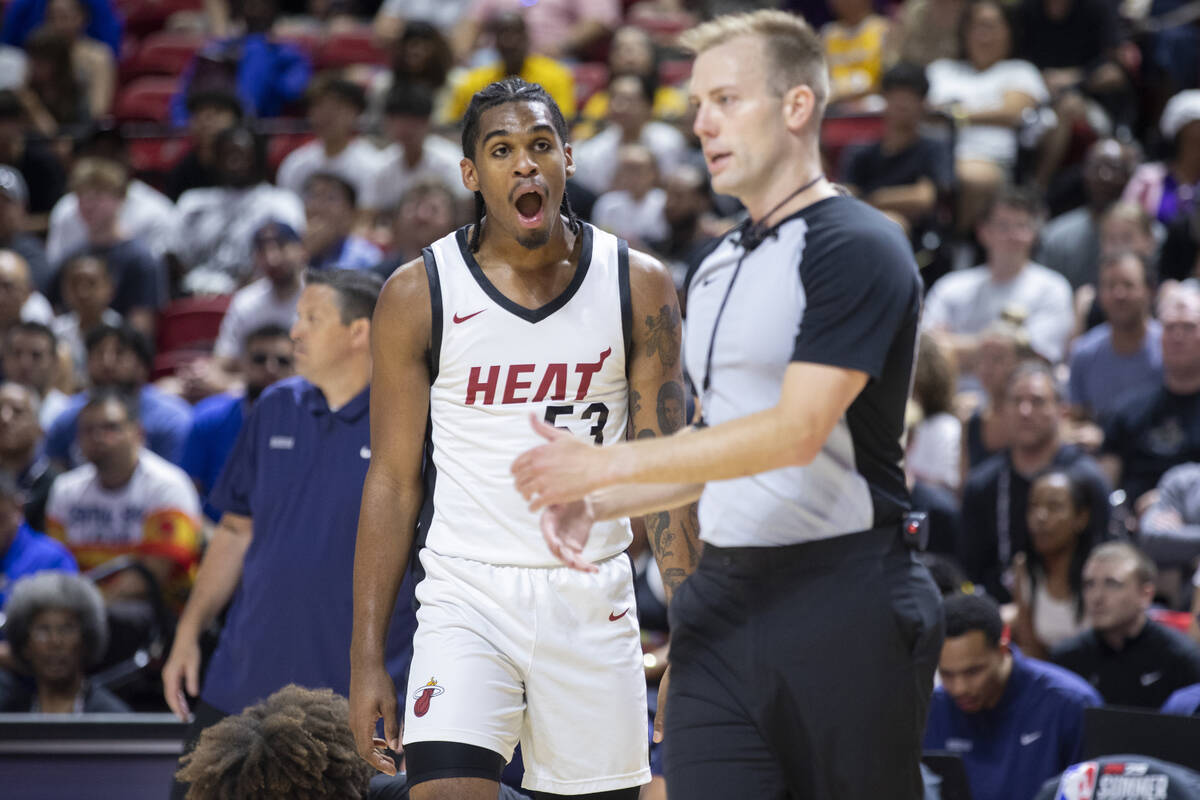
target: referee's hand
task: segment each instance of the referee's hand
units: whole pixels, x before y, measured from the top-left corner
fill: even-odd
[[[526,451],[513,462],[511,469],[517,489],[529,504],[530,510],[536,512],[554,504],[566,504],[583,499],[590,491],[601,487],[598,478],[604,473],[601,465],[606,449],[585,443],[566,430],[549,425],[535,415],[530,414],[531,424],[536,433],[546,439],[547,443]]]
[[[670,674],[671,666],[668,664],[660,680],[657,698],[657,707],[655,715],[653,730],[653,742],[658,743],[663,742]]]

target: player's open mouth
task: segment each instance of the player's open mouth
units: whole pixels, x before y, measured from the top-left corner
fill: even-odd
[[[715,173],[721,170],[728,162],[730,158],[730,153],[712,153],[706,155],[707,160],[710,173]]]
[[[544,218],[544,199],[540,193],[533,191],[529,191],[519,195],[515,203],[521,225],[532,228],[540,226]]]

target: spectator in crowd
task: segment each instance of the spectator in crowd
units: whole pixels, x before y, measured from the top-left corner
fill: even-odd
[[[659,61],[654,43],[647,31],[634,25],[625,25],[615,31],[609,50],[608,61],[609,75],[635,75],[657,81]],[[580,113],[580,123],[576,125],[573,131],[574,138],[581,140],[593,134],[595,127],[606,119],[611,98],[607,89],[603,88],[591,94]],[[681,118],[687,113],[687,101],[683,93],[676,87],[659,85],[656,91],[652,107],[652,114],[655,119],[669,121]]]
[[[120,571],[104,582],[101,587],[108,601],[133,600],[153,605],[160,593],[172,607],[180,608],[192,583],[190,575],[200,554],[200,508],[195,488],[184,471],[144,448],[137,398],[114,389],[100,389],[90,396],[78,417],[79,445],[86,463],[60,476],[52,486],[46,510],[47,533],[66,544],[83,569],[91,569],[122,555],[132,556],[139,568]]]
[[[166,194],[176,202],[182,193],[190,189],[211,187],[218,185],[220,179],[215,147],[217,135],[225,129],[241,124],[243,120],[243,110],[240,102],[235,95],[227,91],[212,90],[192,92],[187,98],[189,151],[170,171],[166,178]]]
[[[1192,462],[1173,467],[1167,471],[1159,482],[1153,504],[1141,515],[1139,523],[1139,542],[1144,551],[1161,567],[1183,567],[1190,570],[1200,556],[1200,464]]]
[[[663,210],[663,218],[666,225],[666,236],[660,239],[647,241],[647,246],[660,258],[670,271],[675,284],[681,295],[681,306],[685,306],[684,299],[687,278],[715,246],[725,229],[715,217],[713,197],[707,173],[702,167],[686,163],[680,165],[665,178],[666,201]]]
[[[26,230],[45,231],[47,224],[47,216],[64,191],[66,178],[63,167],[53,152],[31,129],[26,119],[26,110],[16,91],[4,90],[0,92],[0,164],[8,165],[21,173],[28,191]],[[52,264],[55,256],[48,254]]]
[[[311,176],[319,172],[335,174],[352,185],[357,193],[362,194],[368,189],[381,164],[380,151],[367,139],[355,134],[357,120],[366,108],[365,93],[359,85],[336,76],[323,76],[314,82],[308,93],[308,119],[316,140],[297,148],[284,159],[279,168],[276,181],[279,187],[300,194]]]
[[[103,601],[95,586],[83,576],[52,571],[29,576],[16,583],[5,606],[6,632],[18,664],[32,674],[36,687],[32,693],[10,690],[0,697],[0,712],[29,712],[47,714],[115,713],[132,711],[126,704],[105,688],[87,681],[87,669],[100,661],[107,647],[108,629]]]
[[[939,59],[958,59],[961,55],[961,29],[963,13],[968,0],[908,0],[900,6],[890,37],[885,44],[885,63],[903,62],[925,67]]]
[[[987,327],[981,336],[977,359],[976,374],[984,394],[984,401],[972,411],[964,426],[962,467],[964,474],[1008,446],[1010,433],[1004,407],[1009,381],[1019,363],[1035,357],[1025,331],[1008,321],[999,321]]]
[[[683,134],[670,124],[652,119],[652,105],[656,90],[656,80],[632,75],[622,75],[612,78],[609,84],[610,101],[607,128],[589,139],[574,144],[574,157],[576,169],[574,181],[598,196],[609,190],[616,170],[618,150],[622,145],[638,143],[645,146],[653,153],[661,175],[671,175],[676,167],[686,161],[688,146]]]
[[[367,239],[353,232],[358,210],[356,189],[349,181],[331,172],[316,172],[305,181],[303,195],[306,217],[305,230],[302,239],[311,266],[318,269],[332,268],[343,269],[369,269],[382,261],[382,251]]]
[[[446,102],[446,85],[454,60],[449,43],[441,31],[432,24],[419,20],[413,20],[405,24],[402,33],[391,45],[390,70],[379,71],[372,78],[368,87],[368,110],[366,116],[366,126],[373,134],[381,129],[387,95],[397,86],[422,86],[428,89],[434,98],[434,108],[439,107]],[[455,2],[439,3],[440,8],[453,7]],[[381,15],[387,3],[380,10]]]
[[[1063,360],[1072,322],[1072,291],[1065,278],[1030,259],[1043,209],[1037,196],[1024,189],[1007,189],[996,196],[981,218],[976,233],[986,253],[986,264],[946,275],[932,286],[927,297],[922,326],[943,333],[952,344],[960,369],[965,373],[975,372],[981,333],[992,323],[1004,317],[1021,320],[1035,352],[1053,364]]]
[[[1147,501],[1142,498],[1152,490],[1166,471],[1177,464],[1200,460],[1200,289],[1184,284],[1165,292],[1159,304],[1159,318],[1162,328],[1162,381],[1159,385],[1142,386],[1117,408],[1105,426],[1101,460],[1116,486],[1121,488],[1136,512],[1140,512]]]
[[[53,319],[53,311],[48,300],[34,289],[28,265],[20,255],[12,250],[0,249],[0,337],[20,321],[33,321],[49,325]]]
[[[109,114],[113,102],[117,79],[117,67],[115,55],[106,45],[86,33],[89,11],[85,0],[48,0],[46,12],[46,25],[54,33],[70,43],[71,50],[70,55],[76,79],[86,90],[86,100],[92,119],[102,118]]]
[[[381,152],[381,163],[368,183],[368,189],[361,195],[363,207],[376,211],[394,210],[411,186],[419,181],[432,178],[440,181],[453,190],[458,198],[470,198],[470,193],[463,184],[459,164],[462,159],[461,146],[431,132],[431,116],[433,112],[433,94],[429,87],[419,84],[398,84],[389,91],[384,107],[385,115],[384,127],[391,144]]]
[[[122,237],[137,240],[158,259],[164,255],[174,228],[175,207],[169,198],[139,179],[131,177],[125,141],[116,129],[99,129],[76,149],[78,160],[71,176],[71,186],[88,185],[98,189],[117,185],[116,176],[121,173],[120,183],[125,187],[117,214],[116,226]],[[73,189],[55,202],[50,214],[47,241],[47,258],[56,270],[66,257],[87,247],[89,223],[85,220],[80,206],[78,192]]]
[[[200,699],[187,738],[190,750],[202,730],[290,683],[348,692],[354,537],[362,487],[371,455],[369,435],[370,321],[381,282],[368,271],[309,271],[293,331],[298,376],[278,382],[260,396],[245,423],[209,501],[224,513],[207,549],[163,672],[164,697],[181,720],[190,714],[186,694]],[[412,582],[408,581],[392,618],[387,659],[390,677],[404,687],[415,622],[412,607]],[[201,684],[199,636],[232,599],[215,654]],[[177,783],[174,797],[182,798],[187,787]]]
[[[184,287],[198,291],[231,292],[250,274],[253,235],[268,220],[276,219],[299,231],[304,229],[304,208],[298,196],[266,182],[266,162],[259,143],[248,127],[236,126],[220,132],[215,145],[221,180],[218,186],[187,191],[179,198],[175,232],[171,248],[185,269]]]
[[[24,519],[34,530],[45,531],[45,509],[51,486],[60,472],[42,452],[42,429],[38,421],[39,406],[37,396],[29,387],[9,381],[0,384],[0,472],[10,475],[23,498]]]
[[[27,386],[35,392],[39,403],[39,424],[45,430],[69,404],[69,398],[55,386],[59,364],[57,338],[49,327],[39,322],[20,322],[9,329],[4,336],[0,353],[0,370],[5,380]]]
[[[171,101],[171,121],[177,128],[187,124],[187,99],[191,92],[218,89],[235,92],[246,113],[259,118],[279,116],[286,105],[300,99],[309,83],[312,69],[305,55],[293,46],[274,41],[269,34],[278,12],[277,0],[239,0],[240,15],[244,24],[242,35],[212,41],[197,54],[182,76],[179,90]]]
[[[0,608],[3,608],[14,583],[22,577],[47,570],[66,572],[77,572],[78,568],[72,555],[61,543],[37,531],[23,515],[23,492],[9,472],[2,472],[0,476]],[[0,414],[4,414],[4,387],[0,387]],[[4,428],[0,426],[0,444],[6,439]],[[0,451],[0,461],[4,461],[4,454]]]
[[[835,18],[820,29],[830,80],[830,94],[828,101],[830,105],[858,100],[879,91],[883,68],[884,45],[891,25],[886,18],[874,12],[872,0],[832,0],[830,6]]]
[[[148,383],[153,367],[154,353],[152,343],[139,331],[127,325],[116,326],[100,325],[86,335],[87,371],[92,392],[102,389],[119,390],[139,399],[137,419],[140,423],[147,448],[157,455],[173,463],[178,463],[184,442],[191,426],[191,407],[178,397],[167,395]],[[80,411],[90,398],[82,393],[71,398],[70,404],[57,418],[46,434],[45,453],[60,465],[74,467],[84,463],[85,459],[77,443],[77,426]]]
[[[1087,488],[1089,517],[1094,530],[1107,531],[1109,516],[1109,485],[1097,464],[1078,447],[1064,443],[1062,439],[1063,399],[1050,369],[1037,362],[1027,362],[1017,368],[1009,382],[1005,400],[1005,418],[1011,431],[1011,447],[969,472],[963,491],[963,522],[967,533],[963,555],[963,564],[972,580],[983,585],[994,597],[1007,601],[1010,591],[1003,576],[1016,553],[1029,552],[1031,543],[1027,526],[1029,492],[1033,476],[1050,467],[1070,468]]]
[[[401,40],[417,26],[435,31],[440,37],[452,31],[456,23],[465,17],[472,4],[472,0],[383,0],[373,21],[373,31],[382,42],[391,43]]]
[[[167,299],[167,278],[165,265],[144,244],[128,235],[121,227],[120,211],[128,192],[128,174],[119,163],[95,158],[83,158],[72,169],[72,189],[77,198],[80,217],[86,227],[86,244],[78,251],[101,259],[110,276],[114,291],[109,305],[132,325],[153,338],[155,332],[158,312],[165,304]]]
[[[573,119],[576,113],[574,78],[569,68],[555,60],[550,51],[531,42],[531,34],[526,23],[534,10],[531,6],[522,13],[512,9],[489,18],[488,28],[494,37],[499,61],[472,69],[451,85],[451,96],[442,118],[445,123],[454,123],[461,119],[472,97],[479,91],[494,82],[509,76],[517,76],[529,82],[541,85],[559,105],[566,119]],[[507,0],[476,0],[475,14],[481,6],[503,6]],[[464,21],[469,25],[475,24],[472,17]],[[607,4],[588,2],[587,6]]]
[[[1200,188],[1200,89],[1190,89],[1178,93],[1168,101],[1159,119],[1159,126],[1163,139],[1170,144],[1168,160],[1143,164],[1136,170],[1125,188],[1122,200],[1140,205],[1150,217],[1165,225],[1169,224],[1179,217],[1188,215],[1194,209],[1196,193]]]
[[[961,482],[961,468],[960,461],[963,424],[954,413],[956,389],[956,370],[952,360],[931,333],[924,333],[920,336],[911,396],[920,408],[921,420],[910,431],[906,451],[905,464],[910,482],[919,482],[938,487],[957,493]]]
[[[1035,180],[1042,188],[1048,188],[1079,127],[1092,130],[1108,130],[1115,122],[1127,128],[1134,110],[1128,80],[1116,60],[1116,49],[1119,43],[1118,18],[1115,8],[1102,0],[1022,0],[1016,10],[1016,27],[1021,33],[1016,48],[1016,56],[1039,68],[1058,121],[1041,143]]]
[[[51,3],[47,0],[14,0],[7,5],[0,31],[0,41],[6,44],[22,47],[31,33],[47,21]],[[111,0],[84,0],[83,5],[87,22],[85,32],[90,37],[106,44],[111,50],[114,57],[120,54],[122,34],[122,22]]]
[[[112,277],[103,260],[86,252],[82,252],[64,261],[59,273],[59,283],[66,311],[55,318],[52,328],[61,346],[69,353],[74,375],[74,385],[81,386],[87,383],[87,352],[85,340],[88,333],[101,325],[120,326],[123,322],[122,316],[110,307],[115,293]]]
[[[1200,646],[1181,633],[1149,619],[1147,613],[1154,597],[1157,571],[1152,560],[1126,542],[1112,542],[1097,548],[1088,559],[1083,570],[1083,595],[1092,628],[1053,649],[1052,660],[1083,677],[1099,691],[1107,704],[1158,709],[1174,691],[1200,681]]]
[[[1100,263],[1098,303],[1107,318],[1106,322],[1090,330],[1075,341],[1070,356],[1069,399],[1076,419],[1105,423],[1120,406],[1125,394],[1162,382],[1162,330],[1159,322],[1150,316],[1150,306],[1155,286],[1152,268],[1142,256],[1130,251],[1105,254]]]
[[[930,64],[927,72],[930,84],[928,102],[951,113],[958,125],[955,156],[959,193],[958,223],[965,232],[975,224],[991,196],[1012,177],[1018,154],[1018,129],[1022,124],[1024,115],[1049,99],[1049,93],[1037,69],[1026,61],[1012,58],[1012,29],[1003,6],[993,0],[972,0],[964,10],[962,59],[939,59]]]
[[[435,179],[424,179],[412,185],[401,199],[397,208],[390,216],[390,227],[386,234],[388,256],[374,268],[376,273],[386,280],[398,267],[419,256],[422,249],[456,228],[459,215],[455,212],[458,206],[456,194],[444,183]]]
[[[550,3],[529,3],[525,0],[474,0],[468,13],[457,25],[452,38],[455,52],[460,61],[467,61],[487,23],[506,13],[519,13],[527,24],[531,51],[552,58],[571,58],[587,60],[593,49],[601,45],[620,23],[622,4],[616,0],[562,0]],[[549,87],[544,87],[559,104],[566,118],[571,119],[574,115],[573,99],[569,110]],[[497,40],[495,48],[502,51],[503,45]],[[507,76],[499,75],[493,81]]]
[[[73,41],[45,27],[34,32],[25,44],[28,61],[28,76],[25,89],[21,96],[32,127],[47,138],[77,135],[86,130],[92,119],[87,88],[79,79],[78,67],[74,62]]]
[[[1081,632],[1085,627],[1082,571],[1085,560],[1093,549],[1104,537],[1104,531],[1091,522],[1089,487],[1079,474],[1070,468],[1050,467],[1035,477],[1029,490],[1027,519],[1029,550],[1013,555],[1014,597],[1018,613],[1013,628],[1013,639],[1027,655],[1044,658],[1052,647]]]
[[[261,325],[270,324],[289,329],[295,319],[296,307],[302,288],[302,275],[308,257],[297,232],[285,223],[269,220],[255,233],[254,242],[255,273],[263,276],[235,293],[222,320],[213,354],[229,372],[235,372],[243,356],[250,332]]]
[[[645,242],[664,239],[668,233],[664,213],[667,199],[665,190],[658,186],[659,175],[654,157],[648,148],[640,144],[621,145],[617,153],[617,166],[611,189],[598,197],[592,213],[592,223],[630,241],[636,247],[645,248]]]
[[[849,190],[889,216],[911,232],[929,223],[939,198],[948,192],[953,181],[953,157],[945,143],[921,135],[920,128],[926,115],[925,98],[928,91],[928,84],[923,67],[901,63],[890,68],[882,77],[882,90],[886,104],[883,111],[884,133],[880,141],[848,150],[842,176]]]
[[[38,238],[25,232],[26,210],[29,192],[21,173],[14,168],[6,165],[0,165],[0,248],[14,251],[24,259],[38,292],[45,292],[51,283],[52,271],[43,246]]]
[[[208,497],[232,449],[245,417],[262,392],[270,385],[293,374],[294,359],[292,343],[287,329],[277,324],[265,324],[251,330],[242,343],[239,371],[244,379],[244,391],[220,393],[206,398],[195,406],[191,430],[185,444],[180,466],[192,477],[200,496],[205,514],[214,522],[219,521],[220,511],[208,503]]]
[[[962,756],[973,800],[1006,800],[1032,797],[1042,783],[1082,758],[1084,708],[1101,705],[1101,697],[1086,682],[1062,668],[1022,655],[1005,640],[1000,612],[993,600],[983,595],[956,594],[945,598],[946,636],[939,665],[942,684],[933,691],[924,744],[926,749],[950,751]]]
[[[1053,218],[1043,228],[1037,252],[1037,261],[1066,277],[1073,289],[1096,283],[1101,252],[1100,233],[1101,218],[1118,199],[1138,163],[1138,153],[1134,147],[1111,138],[1097,140],[1088,150],[1083,167],[1083,181],[1086,204]]]

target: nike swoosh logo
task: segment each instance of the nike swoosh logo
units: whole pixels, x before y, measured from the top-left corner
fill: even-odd
[[[617,621],[623,617],[627,614],[629,609],[627,608],[618,615],[614,615],[614,614],[610,612],[609,619],[611,621]]]
[[[1144,686],[1148,686],[1158,681],[1162,676],[1162,672],[1152,672],[1140,676],[1140,683]]]
[[[465,316],[460,316],[456,313],[453,317],[453,321],[456,325],[466,321],[479,314],[483,313],[487,309],[481,309],[481,310]]]
[[[1035,732],[1033,733],[1023,734],[1019,737],[1021,746],[1025,746],[1031,744],[1041,738],[1042,734],[1041,732]]]

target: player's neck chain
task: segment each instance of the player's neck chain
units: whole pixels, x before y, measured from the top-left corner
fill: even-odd
[[[818,175],[791,193],[764,215],[760,221],[756,222],[749,218],[743,223],[738,241],[745,251],[752,251],[761,244],[770,236],[777,234],[777,225],[768,225],[767,221],[784,206],[798,196],[815,185],[825,177],[823,173],[818,173]]]

